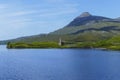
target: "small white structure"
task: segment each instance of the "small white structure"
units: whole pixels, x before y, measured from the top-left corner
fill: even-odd
[[[59,46],[62,46],[62,40],[63,39],[59,38],[59,44],[58,42]]]

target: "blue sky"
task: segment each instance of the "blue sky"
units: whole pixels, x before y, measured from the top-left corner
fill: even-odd
[[[91,14],[104,16],[113,18],[120,17],[120,9],[119,11],[120,5],[120,0],[0,0],[0,40],[10,39],[19,37],[32,35],[44,33],[48,33],[60,28],[64,27],[66,25],[72,20],[83,12],[90,12]]]

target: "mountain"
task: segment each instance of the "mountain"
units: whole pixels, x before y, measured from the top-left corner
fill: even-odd
[[[112,20],[109,18],[98,16],[94,16],[87,12],[85,12],[83,13],[72,21],[73,22],[69,22],[71,23],[67,25],[67,27],[78,26],[87,24],[91,23],[95,23],[101,21],[103,21]]]
[[[91,13],[85,12],[83,13],[79,16],[75,18],[75,19],[66,26],[64,28],[57,30],[51,33],[54,34],[70,34],[75,33],[79,31],[80,32],[88,30],[89,31],[93,30],[97,31],[95,29],[100,29],[101,31],[105,31],[105,30],[101,30],[100,28],[101,28],[105,29],[103,28],[104,26],[106,30],[107,28],[110,29],[108,30],[115,28],[116,28],[116,26],[119,26],[120,22],[120,20],[118,19],[113,19],[105,17],[100,16],[96,16],[89,14]],[[111,26],[115,26],[115,27],[111,27]],[[80,31],[81,30],[83,31]]]
[[[52,32],[48,34],[43,34],[30,36],[14,39],[2,41],[0,41],[0,43],[15,42],[36,42],[40,41],[44,42],[49,41],[58,41],[60,37],[61,38],[65,41],[79,41],[77,42],[82,41],[95,41],[111,38],[112,36],[119,35],[120,33],[120,18],[113,19],[111,18],[100,16],[93,15],[88,12],[85,12],[83,13],[79,16],[72,20],[69,24],[62,28]]]

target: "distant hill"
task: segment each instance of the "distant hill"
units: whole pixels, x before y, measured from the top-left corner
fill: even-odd
[[[65,41],[79,41],[77,42],[82,41],[96,41],[100,40],[107,39],[120,34],[120,18],[113,19],[106,17],[93,15],[88,12],[85,12],[83,13],[79,16],[74,19],[69,24],[62,28],[52,32],[48,34],[44,34],[36,35],[25,37],[14,39],[2,41],[0,41],[1,45],[2,44],[9,42],[37,42],[42,41],[40,42],[53,41],[58,41],[60,37],[61,38]]]

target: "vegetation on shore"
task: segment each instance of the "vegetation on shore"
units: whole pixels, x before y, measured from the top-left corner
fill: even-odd
[[[120,50],[120,36],[116,36],[114,37],[110,38],[112,39],[103,40],[95,42],[83,42],[78,44],[77,47],[82,48],[98,48],[112,50]]]
[[[26,43],[21,42],[15,43],[10,43],[10,41],[7,45],[7,48],[10,48],[8,49],[13,48],[20,48],[18,49],[23,48],[60,48],[60,46],[55,42],[40,42]]]
[[[11,49],[12,48],[100,48],[107,49],[116,50],[120,50],[120,37],[118,36],[114,36],[116,37],[112,37],[111,39],[104,40],[93,42],[63,42],[65,43],[60,46],[57,42],[40,42],[26,43],[22,42],[12,43],[9,42],[7,45],[7,48]]]

